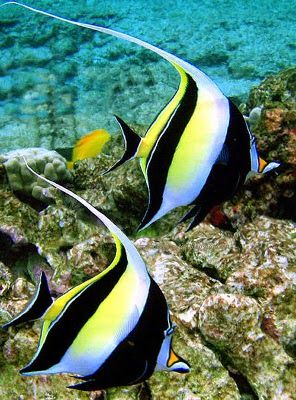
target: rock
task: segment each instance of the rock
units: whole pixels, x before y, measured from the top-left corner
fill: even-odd
[[[0,75],[0,100],[2,100],[6,98],[11,92],[12,91],[12,87],[13,83],[11,77],[1,77]]]
[[[107,169],[115,163],[116,159],[120,159],[120,153],[123,149],[117,146],[116,150],[118,158],[110,155],[102,154],[93,160],[85,160],[75,163],[74,170],[74,183],[78,189],[93,188],[90,190],[84,190],[84,197],[93,205],[98,208],[116,223],[125,229],[128,234],[134,233],[145,210],[146,195],[146,190],[144,180],[138,165],[134,162],[131,164],[122,166],[106,175],[102,175]]]
[[[255,107],[262,107],[261,117],[253,130],[258,140],[258,145],[264,155],[268,151],[271,158],[275,158],[285,162],[295,164],[296,162],[294,149],[295,145],[295,134],[293,133],[296,127],[296,68],[290,68],[267,78],[257,87],[253,88],[250,93],[247,103],[247,111],[251,112]]]
[[[230,62],[228,66],[228,71],[230,75],[231,76],[236,79],[253,79],[257,77],[258,77],[258,72],[252,62],[248,63],[249,62],[243,62],[242,64],[241,60],[238,62]]]
[[[294,391],[296,366],[293,360],[275,340],[262,332],[260,324],[261,315],[260,308],[255,300],[242,295],[222,294],[207,297],[200,310],[199,326],[206,340],[222,351],[230,361],[234,368],[240,371],[248,380],[260,399],[281,399],[292,398]]]
[[[212,66],[210,67],[217,65],[221,66],[221,64],[225,64],[229,61],[229,56],[226,51],[222,49],[217,47],[217,48],[212,49],[209,51],[205,52],[205,54],[199,54],[197,57],[196,55],[193,61],[194,65],[201,66]]]
[[[178,241],[182,247],[183,256],[187,262],[191,265],[206,273],[209,276],[222,282],[224,282],[231,273],[236,267],[235,261],[240,250],[235,237],[231,233],[223,231],[210,225],[205,223],[201,223],[193,230],[185,235],[183,240]]]
[[[24,48],[22,51],[21,57],[22,65],[25,66],[46,66],[53,56],[52,53],[48,47],[44,46],[39,46],[41,47],[33,48]],[[16,61],[19,64],[18,60]]]
[[[1,255],[7,259],[7,252],[9,249],[9,241],[20,245],[29,243],[36,234],[37,230],[38,214],[33,208],[19,200],[9,189],[2,189],[0,192],[0,204],[1,228],[2,235],[1,239],[4,240],[4,244],[1,250],[6,252]]]
[[[67,56],[69,55],[77,52],[79,48],[76,38],[78,37],[75,34],[75,38],[69,37],[65,37],[58,41],[54,41],[52,44],[51,49],[52,53],[55,54],[62,60]]]
[[[12,275],[10,269],[7,267],[1,262],[0,263],[0,296],[3,296],[8,291],[11,286],[12,280]]]
[[[292,222],[274,220],[261,216],[238,230],[233,236],[218,229],[201,224],[192,231],[186,234],[183,243],[179,238],[176,242],[182,245],[182,252],[187,262],[210,276],[225,282],[218,294],[210,294],[199,308],[199,328],[204,336],[226,359],[235,370],[245,377],[260,399],[294,398],[295,364],[295,290],[296,286],[295,273],[296,259],[294,250],[296,226]]]
[[[258,147],[263,158],[279,160],[282,164],[277,173],[266,176],[262,179],[254,179],[247,184],[246,188],[253,199],[258,199],[259,207],[265,214],[278,218],[286,218],[296,220],[296,198],[295,189],[296,183],[294,170],[296,162],[295,153],[296,139],[296,102],[295,98],[296,90],[296,68],[290,68],[279,73],[268,77],[258,86],[251,90],[245,111],[252,114],[253,110],[260,107],[261,111],[260,116],[255,124],[252,125],[252,131],[256,135],[258,142]],[[254,206],[253,200],[244,195],[242,208],[251,210]]]
[[[177,324],[177,333],[174,345],[180,355],[189,361],[192,371],[186,376],[175,376],[173,381],[168,373],[155,373],[149,381],[153,399],[163,398],[167,400],[180,399],[214,399],[220,396],[226,399],[240,399],[236,386],[214,353],[204,345],[198,331],[198,324],[200,307],[209,294],[218,292],[223,288],[220,283],[193,269],[187,263],[182,260],[180,250],[177,245],[170,240],[166,239],[155,240],[146,238],[138,239],[135,243],[147,264],[153,277],[163,290],[168,302],[174,320]]]
[[[110,265],[115,255],[115,249],[114,244],[111,238],[109,238],[104,234],[95,234],[87,240],[74,245],[67,253],[67,260],[71,267],[71,285],[73,286],[83,281],[100,273],[109,265]]]

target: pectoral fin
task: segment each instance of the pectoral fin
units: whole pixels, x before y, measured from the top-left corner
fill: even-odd
[[[7,329],[8,327],[17,325],[21,323],[30,321],[38,319],[42,317],[51,305],[53,302],[52,298],[51,298],[47,280],[45,273],[42,270],[37,288],[34,295],[32,299],[22,312],[19,315],[9,322],[3,325],[2,328]]]

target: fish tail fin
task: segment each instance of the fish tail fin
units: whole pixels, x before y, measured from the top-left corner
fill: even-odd
[[[32,299],[22,312],[12,320],[2,326],[3,329],[7,329],[9,327],[17,325],[21,323],[39,319],[44,315],[53,302],[52,298],[51,298],[47,280],[45,273],[42,270],[42,274],[40,276],[39,282],[34,295]]]
[[[125,151],[121,159],[119,160],[111,167],[106,171],[103,173],[105,174],[113,170],[127,161],[136,157],[138,152],[141,141],[141,137],[136,134],[121,118],[115,115],[115,117],[121,128],[121,131],[124,139],[125,147]]]

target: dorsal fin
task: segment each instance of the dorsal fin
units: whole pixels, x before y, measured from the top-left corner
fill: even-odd
[[[51,298],[46,276],[43,270],[40,276],[39,282],[34,295],[32,299],[21,313],[12,320],[1,327],[5,329],[11,326],[14,326],[26,322],[36,320],[42,317],[51,305],[53,302],[52,298]]]

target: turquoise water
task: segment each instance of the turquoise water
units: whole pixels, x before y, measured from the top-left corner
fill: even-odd
[[[104,128],[114,132],[118,130],[112,114],[117,114],[133,125],[147,126],[171,96],[178,85],[178,76],[170,65],[155,55],[132,44],[34,14],[17,6],[10,5],[0,8],[0,122],[1,152],[11,149],[32,146],[43,146],[47,148],[70,147],[77,138],[94,129]],[[296,37],[294,3],[288,0],[274,2],[264,1],[167,1],[160,3],[153,1],[49,1],[31,1],[32,6],[69,18],[114,28],[150,42],[198,66],[214,80],[226,95],[234,97],[238,103],[245,100],[251,87],[257,84],[268,75],[295,64]]]

